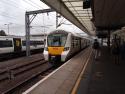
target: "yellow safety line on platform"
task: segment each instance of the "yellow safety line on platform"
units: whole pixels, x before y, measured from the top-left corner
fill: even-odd
[[[84,67],[83,68],[83,69],[78,78],[75,84],[75,86],[74,86],[72,91],[71,94],[76,94],[77,90],[81,80],[83,74],[85,70],[89,60],[92,53],[92,50],[91,52],[88,59],[87,60]]]

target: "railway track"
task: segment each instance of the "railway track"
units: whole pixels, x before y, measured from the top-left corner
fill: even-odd
[[[7,63],[5,66],[0,67],[0,82],[4,80],[11,79],[15,78],[14,77],[14,75],[19,74],[17,73],[21,72],[21,70],[26,70],[25,66],[26,67],[29,67],[30,69],[30,66],[35,66],[33,65],[38,64],[34,62],[38,62],[44,60],[42,57],[41,59],[37,59],[33,61],[31,60],[28,61],[30,62],[24,61],[22,63],[18,63],[18,62],[14,64],[10,65],[12,64],[8,65]],[[18,71],[15,73],[15,72],[17,69]],[[12,63],[11,61],[10,63]],[[4,62],[3,61],[3,63],[4,63]],[[32,68],[33,67],[31,67],[31,68]],[[20,71],[19,70],[20,68]],[[22,71],[22,72],[23,72],[24,71]]]
[[[47,61],[45,61],[42,59],[40,60],[39,60],[32,62],[17,64],[13,66],[0,70],[0,94],[6,94],[6,93],[10,94],[10,92],[11,92],[16,88],[26,82],[42,73],[44,73],[49,70],[52,69],[52,66],[47,63]]]
[[[48,63],[42,58],[41,59],[37,59],[33,61],[32,60],[27,62],[23,62],[18,64],[16,64],[12,66],[12,65],[9,67],[0,69],[0,94],[22,94],[22,92],[23,92],[37,82],[43,78],[51,72],[56,68],[59,66],[54,67]]]
[[[21,94],[25,91],[31,87],[39,81],[45,77],[49,74],[54,70],[56,69],[52,67],[48,69],[43,72],[42,72],[38,75],[25,82],[19,86],[12,90],[5,94]]]
[[[0,62],[1,62],[14,59],[17,58],[23,57],[26,56],[26,52],[24,51],[25,52],[15,53],[10,53],[2,55],[0,55]],[[43,49],[36,49],[38,50],[33,50],[31,51],[31,55],[41,53],[43,52]]]

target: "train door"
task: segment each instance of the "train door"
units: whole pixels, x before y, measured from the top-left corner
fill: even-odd
[[[13,38],[14,46],[14,51],[15,53],[20,52],[21,52],[22,47],[21,44],[21,38]]]
[[[81,39],[80,37],[79,39],[80,51],[82,48],[81,45],[82,47]]]

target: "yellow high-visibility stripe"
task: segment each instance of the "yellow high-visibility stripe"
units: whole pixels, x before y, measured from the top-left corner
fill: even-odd
[[[79,76],[75,84],[75,86],[74,86],[72,91],[71,94],[76,94],[77,92],[78,87],[82,78],[82,76],[85,70],[88,63],[90,59],[90,57],[92,53],[93,52],[91,52],[84,66],[82,71]]]

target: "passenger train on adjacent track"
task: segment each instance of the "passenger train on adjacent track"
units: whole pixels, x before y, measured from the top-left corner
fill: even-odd
[[[45,60],[49,61],[50,63],[55,64],[57,62],[64,62],[70,58],[76,53],[80,51],[90,45],[91,41],[90,43],[90,39],[81,37],[77,35],[75,35],[70,32],[69,32],[62,30],[54,30],[56,31],[52,31],[51,34],[50,32],[46,38],[46,40],[47,40],[45,45],[44,52],[43,52]]]
[[[25,37],[17,36],[0,36],[0,57],[1,57],[7,54],[11,54],[20,53],[26,51],[26,42]],[[44,49],[44,39],[43,39],[39,37],[38,38],[36,37],[31,37],[30,40],[30,49],[31,51],[39,49]]]

